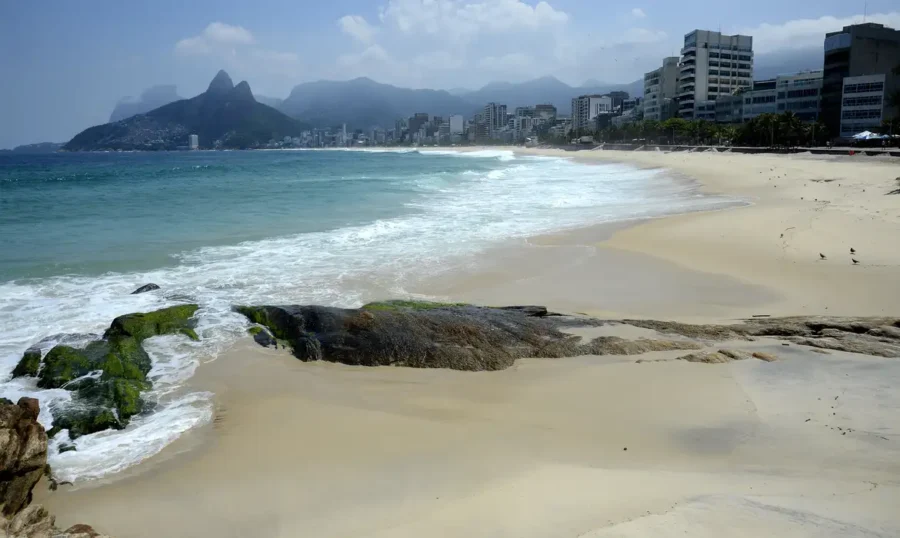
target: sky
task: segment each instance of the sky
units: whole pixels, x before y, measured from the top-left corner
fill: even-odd
[[[517,82],[550,75],[574,86],[591,79],[605,83],[628,83],[659,66],[662,57],[678,54],[685,33],[697,28],[752,35],[757,58],[802,49],[821,49],[825,33],[866,19],[900,29],[900,5],[894,0],[843,1],[829,0],[757,0],[749,2],[686,0],[635,0],[629,3],[592,0],[256,0],[252,2],[225,0],[86,1],[54,0],[31,2],[0,0],[0,149],[33,142],[66,141],[86,127],[106,122],[117,101],[159,84],[175,84],[182,98],[201,93],[218,70],[225,68],[236,82],[247,79],[255,94],[285,98],[295,84],[321,79],[343,80],[363,76],[399,86],[436,89],[477,88],[494,81]]]

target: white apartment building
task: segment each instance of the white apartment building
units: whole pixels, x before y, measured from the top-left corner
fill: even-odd
[[[752,86],[753,57],[751,36],[735,35],[724,35],[719,32],[703,30],[695,30],[685,35],[679,67],[677,94],[679,116],[688,119],[715,119],[715,99],[720,95],[730,95],[739,88],[748,88]]]
[[[856,134],[879,126],[882,121],[885,103],[885,74],[844,77],[842,95],[840,129],[839,137],[848,138]]]
[[[675,98],[678,83],[679,57],[668,57],[663,59],[663,66],[644,75],[644,119],[650,120],[663,121],[669,117],[667,112],[669,103]]]
[[[190,134],[189,137],[189,146],[191,150],[195,150],[199,149],[199,139],[198,135],[194,134]]]
[[[572,129],[585,130],[594,130],[594,120],[600,113],[611,113],[613,109],[613,101],[611,96],[607,95],[583,95],[572,99]]]
[[[502,104],[498,104],[491,102],[484,107],[483,116],[488,136],[493,139],[502,130],[507,126],[507,106]]]
[[[463,134],[464,132],[465,121],[463,115],[451,115],[449,118],[449,129],[451,135],[456,134]]]

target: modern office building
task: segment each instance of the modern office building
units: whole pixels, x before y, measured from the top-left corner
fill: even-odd
[[[572,129],[581,130],[591,130],[595,129],[595,118],[600,114],[610,114],[614,111],[613,102],[613,98],[609,95],[583,95],[572,99]]]
[[[668,57],[663,59],[663,63],[661,67],[644,75],[644,119],[649,120],[663,121],[669,118],[670,106],[666,106],[676,95],[678,81],[679,57]]]
[[[544,121],[555,121],[557,114],[557,110],[555,106],[551,104],[537,104],[534,108],[534,117],[540,119]]]
[[[860,132],[879,127],[885,116],[885,98],[886,74],[878,74],[853,77],[845,77],[843,81],[839,136],[844,138],[848,138]]]
[[[489,137],[494,138],[496,134],[503,129],[504,129],[507,123],[507,106],[491,102],[484,106],[483,117],[486,129]]]
[[[189,146],[191,150],[195,150],[199,149],[199,139],[198,135],[194,134],[190,134],[189,137]]]
[[[417,134],[424,125],[428,123],[429,119],[429,113],[416,113],[408,119],[407,126],[409,134],[411,138]]]
[[[777,93],[776,100],[778,113],[792,112],[803,121],[814,121],[818,120],[821,101],[821,92],[823,81],[823,71],[811,71],[788,75],[776,76],[776,85]]]
[[[772,114],[777,113],[777,82],[774,78],[753,82],[752,89],[743,93],[744,104],[743,107],[743,121],[747,121],[762,114]]]
[[[867,82],[852,82],[846,85],[844,79],[877,75],[883,75],[882,87],[883,95],[891,95],[892,91],[900,90],[900,74],[896,74],[891,71],[900,63],[900,31],[873,22],[843,27],[841,31],[827,33],[824,42],[824,70],[821,97],[821,118],[833,137],[846,137],[855,134],[843,128],[851,129],[858,124],[855,120],[860,118],[848,118],[848,122],[842,122],[845,97],[853,99],[859,96],[852,91],[845,96],[844,91],[849,86],[851,90],[859,88],[858,84],[871,84]],[[897,113],[896,108],[887,108],[882,97],[882,116],[892,116]],[[854,105],[850,105],[847,111],[852,117],[858,113]],[[862,93],[873,94],[867,91]]]
[[[702,30],[695,30],[685,35],[679,67],[677,94],[679,116],[688,119],[715,119],[715,99],[721,95],[730,95],[740,88],[748,88],[752,85],[753,62],[752,37],[740,35],[724,35],[718,32]]]
[[[458,134],[464,134],[464,129],[465,123],[463,115],[451,115],[449,118],[449,129],[451,135]]]

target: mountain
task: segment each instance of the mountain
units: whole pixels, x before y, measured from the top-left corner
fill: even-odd
[[[159,107],[183,99],[177,94],[175,85],[158,85],[145,90],[138,99],[127,97],[120,100],[116,105],[110,117],[109,122],[114,122],[122,120],[138,114],[143,114]]]
[[[48,153],[56,152],[63,147],[63,143],[45,142],[40,143],[36,143],[17,146],[10,150],[0,150],[0,152],[7,152],[31,154]]]
[[[320,81],[301,84],[294,88],[278,109],[290,116],[322,128],[332,127],[346,123],[349,128],[392,127],[397,119],[411,116],[417,112],[446,116],[453,114],[471,115],[480,107],[472,104],[468,98],[464,99],[442,90],[415,90],[378,83],[368,78],[358,78],[347,81]]]
[[[148,112],[119,121],[92,127],[81,132],[65,145],[64,149],[72,151],[109,150],[169,150],[188,145],[188,134],[198,134],[201,147],[230,148],[238,149],[256,147],[274,139],[278,140],[286,136],[299,136],[308,126],[270,107],[255,101],[248,83],[244,81],[235,86],[226,71],[219,71],[205,92],[193,98],[176,101]]]
[[[542,103],[550,103],[556,106],[559,114],[569,114],[571,110],[571,99],[579,95],[596,93],[600,94],[612,91],[627,91],[630,96],[638,96],[642,95],[643,84],[642,79],[628,84],[601,84],[591,80],[585,86],[575,87],[570,86],[552,76],[548,76],[516,84],[500,82],[491,83],[476,91],[467,94],[463,97],[474,104],[481,104],[492,102],[506,104],[509,110],[519,106],[526,106]]]
[[[760,54],[755,57],[753,75],[754,80],[760,80],[772,78],[778,75],[796,73],[801,71],[818,70],[823,69],[823,53],[821,47],[785,50]]]
[[[267,106],[278,109],[281,105],[285,99],[280,98],[270,97],[259,95],[255,96],[256,101]]]
[[[475,91],[467,88],[457,87],[455,88],[451,88],[446,91],[455,96],[462,97]]]

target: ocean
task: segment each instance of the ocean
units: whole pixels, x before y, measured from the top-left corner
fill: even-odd
[[[211,359],[246,334],[247,321],[230,310],[233,304],[315,303],[353,308],[376,298],[409,296],[408,285],[414,279],[444,272],[450,260],[465,258],[512,239],[581,226],[723,207],[734,201],[700,194],[691,184],[660,171],[610,164],[587,165],[556,157],[518,156],[507,150],[456,151],[424,150],[334,150],[0,155],[0,395],[13,400],[26,394],[41,399],[41,423],[50,428],[53,407],[67,405],[67,390],[39,390],[31,378],[8,379],[25,349],[40,341],[45,354],[56,342],[86,342],[80,335],[100,335],[116,315],[160,308],[187,301],[198,302],[199,343],[177,336],[154,337],[145,344],[153,361],[154,390],[144,395],[154,410],[134,418],[126,430],[101,432],[74,440],[77,451],[57,452],[68,436],[61,432],[51,443],[50,463],[58,480],[79,481],[94,479],[123,470],[156,453],[186,431],[209,422],[213,417],[212,394],[192,391],[185,384],[200,363]],[[136,287],[152,282],[163,288],[157,292],[129,295]]]

